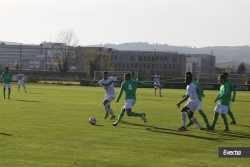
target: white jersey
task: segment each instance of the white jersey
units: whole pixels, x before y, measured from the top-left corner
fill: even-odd
[[[155,79],[154,77],[156,83],[160,83],[160,75],[155,75]]]
[[[99,86],[103,86],[104,89],[106,93],[106,95],[114,95],[115,97],[114,85],[114,81],[118,80],[117,79],[117,77],[110,77],[106,80],[103,79],[101,80],[96,84]]]
[[[187,85],[186,90],[187,88],[187,94],[185,94],[189,96],[189,101],[199,101],[197,93],[197,89],[199,89],[193,84],[195,83],[189,83],[191,84]]]
[[[19,82],[23,82],[24,76],[24,74],[18,74],[18,76]]]

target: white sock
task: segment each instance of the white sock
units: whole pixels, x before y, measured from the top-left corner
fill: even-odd
[[[108,105],[107,103],[104,107],[107,114],[108,113],[109,113]]]
[[[25,93],[26,91],[26,87],[24,87]]]
[[[181,115],[183,123],[183,127],[187,128],[186,127],[186,112],[181,112]]]
[[[161,95],[161,90],[159,90],[159,94]]]
[[[191,119],[192,121],[198,125],[201,130],[202,127],[196,118],[193,116]]]
[[[21,87],[18,87],[18,92],[20,88]]]
[[[156,90],[154,90],[154,93],[156,97]]]
[[[112,109],[110,108],[109,107],[109,112],[113,117],[114,114]]]

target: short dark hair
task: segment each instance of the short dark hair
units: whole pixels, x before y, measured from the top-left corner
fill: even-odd
[[[7,67],[5,67],[5,70],[10,69]]]
[[[190,75],[186,76],[186,80],[192,80],[192,76],[188,76]]]
[[[188,71],[185,73],[185,76],[191,76],[192,78],[192,73]]]
[[[223,75],[227,77],[228,77],[228,73],[226,72],[224,72]]]
[[[129,73],[126,73],[125,76],[126,77],[130,78],[131,77]]]
[[[108,72],[106,71],[104,71],[103,74],[107,74],[108,76]]]
[[[218,76],[225,81],[226,79],[225,75],[221,74],[221,75]]]

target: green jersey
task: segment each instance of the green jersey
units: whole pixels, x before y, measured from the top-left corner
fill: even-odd
[[[197,87],[198,91],[198,97],[200,102],[202,102],[202,97],[204,94],[203,93],[204,91],[202,86],[193,79],[192,82],[192,84],[193,82],[196,87]],[[183,96],[186,97],[186,95]]]
[[[230,99],[231,99],[231,93],[233,90],[233,99],[235,99],[236,95],[236,90],[233,83],[229,80],[225,83],[228,84],[230,91]],[[231,100],[230,100],[230,101],[231,101]]]
[[[131,74],[131,79],[129,80],[136,81],[137,80],[136,76],[132,76]]]
[[[229,106],[229,102],[231,101],[230,95],[231,91],[228,85],[228,84],[225,83],[224,85],[221,85],[220,90],[220,92],[217,99],[218,100],[218,104],[222,105]]]
[[[2,75],[2,77],[4,84],[10,84],[10,78],[12,78],[12,76],[11,72],[5,73],[7,72],[3,72]]]
[[[122,95],[123,91],[125,91],[126,95],[125,99],[132,99],[136,100],[136,91],[138,86],[145,87],[150,86],[154,86],[153,84],[149,83],[145,83],[137,81],[127,80],[123,82],[122,82],[120,90],[120,92],[116,101],[119,101]]]

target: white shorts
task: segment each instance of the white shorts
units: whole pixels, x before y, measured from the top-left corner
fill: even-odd
[[[115,96],[107,95],[105,97],[105,101],[106,99],[110,102],[106,104],[110,105],[111,103],[115,98]]]
[[[159,85],[161,87],[160,83],[158,82],[154,82],[154,84]],[[154,86],[154,88],[159,88],[155,86]]]
[[[137,102],[133,99],[126,99],[125,102],[125,107],[124,105],[125,109],[132,109],[132,106]]]
[[[203,110],[202,103],[200,100],[196,110],[199,110],[197,111],[202,110]]]
[[[185,106],[189,108],[191,112],[192,111],[194,114],[197,109],[199,104],[199,101],[189,101]]]
[[[7,88],[5,87],[10,88],[11,88],[11,84],[3,84],[3,88]]]
[[[229,107],[231,107],[231,105],[232,101],[229,102]]]
[[[22,85],[25,86],[25,85],[24,81],[20,81],[19,80],[18,85]]]
[[[225,114],[227,114],[229,109],[229,107],[224,105],[217,104],[214,111],[218,113]]]

